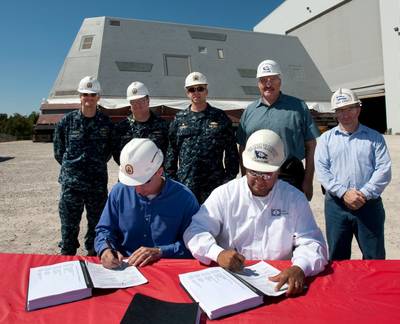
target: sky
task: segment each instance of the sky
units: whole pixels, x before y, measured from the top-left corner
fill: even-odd
[[[47,97],[84,19],[90,17],[106,16],[122,18],[158,21],[246,30],[250,30],[274,9],[281,4],[284,0],[203,0],[199,1],[187,0],[147,0],[143,1],[133,0],[36,0],[3,0],[0,7],[0,39],[1,43],[0,54],[0,113],[29,115],[33,110],[39,112],[42,99]]]

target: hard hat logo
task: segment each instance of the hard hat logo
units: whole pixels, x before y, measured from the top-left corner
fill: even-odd
[[[253,152],[253,157],[251,158],[255,161],[267,162],[271,159],[278,155],[276,151],[272,146],[265,143],[261,143],[263,144],[258,144],[251,146],[247,149],[249,152]]]
[[[336,98],[336,100],[337,104],[349,102],[352,99],[348,96],[344,95],[338,95]]]
[[[272,72],[271,67],[268,65],[267,65],[263,67],[263,71],[266,72]]]
[[[125,167],[125,170],[128,175],[132,175],[134,172],[133,166],[129,164],[128,163]]]
[[[195,81],[199,80],[199,76],[198,75],[194,75],[193,77],[193,81]]]
[[[263,160],[268,161],[268,154],[264,151],[258,150],[256,150],[254,151],[255,155],[255,160]]]
[[[93,86],[94,85],[90,82],[87,83],[87,88],[92,88]]]
[[[138,90],[135,88],[132,89],[132,94],[135,95],[137,94]]]

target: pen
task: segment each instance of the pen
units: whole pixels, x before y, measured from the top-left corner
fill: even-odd
[[[108,238],[105,239],[105,240],[108,248],[110,249],[113,256],[118,259],[118,254],[116,250],[112,247]]]

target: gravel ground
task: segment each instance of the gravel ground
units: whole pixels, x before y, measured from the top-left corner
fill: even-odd
[[[59,166],[53,157],[52,143],[34,143],[30,141],[11,142],[0,143],[0,233],[0,252],[57,254],[59,250],[57,245],[60,238],[60,225],[58,213],[58,202],[60,187],[57,181]],[[387,187],[382,197],[386,212],[385,237],[387,259],[400,259],[400,219],[399,215],[400,205],[399,193],[400,185],[400,175],[398,166],[400,161],[400,136],[385,136],[391,155],[393,165],[392,169],[393,175],[391,184]],[[311,206],[318,224],[324,232],[325,226],[323,212],[323,196],[316,181],[314,187],[314,195]],[[110,161],[108,165],[109,175],[109,190],[117,179],[118,171],[115,162]],[[357,259],[362,257],[354,239],[352,258]],[[80,243],[82,244],[85,231],[86,221],[81,221]],[[79,249],[77,254],[85,254],[85,250]]]

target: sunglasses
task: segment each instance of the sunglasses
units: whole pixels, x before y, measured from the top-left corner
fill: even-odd
[[[258,178],[262,178],[264,180],[270,180],[273,176],[274,172],[258,172],[253,170],[249,170],[249,168],[247,171],[250,176]]]
[[[82,93],[80,94],[84,97],[89,97],[87,96],[92,97],[96,97],[97,95],[97,93]]]
[[[206,88],[201,86],[197,87],[191,87],[186,90],[191,93],[195,93],[196,91],[199,92],[204,92]]]

